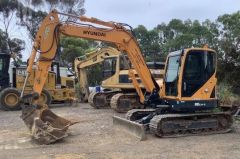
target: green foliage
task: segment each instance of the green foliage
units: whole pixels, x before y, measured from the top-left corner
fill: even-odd
[[[201,47],[205,44],[207,44],[211,47],[215,46],[214,42],[216,35],[217,37],[218,31],[215,24],[208,20],[207,20],[202,23],[196,20],[195,21],[187,20],[183,22],[182,20],[177,19],[173,19],[167,24],[163,23],[159,25],[155,28],[159,31],[160,37],[161,49],[163,53],[168,54],[168,52],[174,51],[185,48],[194,47]]]
[[[93,50],[94,46],[97,44],[92,41],[79,38],[69,37],[63,36],[61,39],[61,46],[62,50],[61,55],[61,59],[65,61],[65,63],[72,63],[72,67],[74,63],[73,63],[75,58],[83,55]],[[88,73],[89,85],[92,86],[99,85],[102,80],[102,75],[101,66],[99,65],[95,65],[97,66],[91,67],[89,68]]]
[[[87,74],[89,82],[89,86],[94,86],[101,85],[101,81],[103,81],[102,70],[102,66],[103,65],[100,64],[96,65],[92,67],[91,66],[88,70],[88,74]]]
[[[185,48],[194,47],[201,47],[205,44],[208,44],[212,48],[216,48],[216,40],[218,36],[218,32],[217,25],[209,20],[207,20],[201,23],[197,20],[193,21],[189,20],[184,21],[177,19],[173,19],[167,24],[164,23],[160,24],[155,28],[151,30],[147,30],[143,25],[140,25],[136,28],[134,30],[136,37],[145,56],[148,61],[159,60],[157,57],[164,58],[169,52],[174,51]]]
[[[4,33],[0,28],[0,52],[7,52],[8,51],[7,44],[7,39],[6,41],[7,37],[6,33]]]
[[[3,32],[0,28],[0,52],[3,53],[14,53],[18,58],[22,58],[22,56],[21,51],[24,50],[25,46],[25,42],[22,40],[16,38],[10,39],[5,32]]]
[[[25,42],[23,40],[15,38],[9,40],[9,44],[8,44],[11,49],[11,52],[16,54],[18,58],[22,58],[22,56],[21,51],[25,49]]]
[[[25,42],[23,40],[11,37],[9,34],[10,29],[9,28],[10,24],[15,13],[15,11],[17,15],[19,13],[18,10],[19,6],[21,6],[21,2],[20,4],[17,0],[1,0],[0,3],[0,15],[2,19],[1,19],[0,23],[4,26],[2,31],[0,28],[0,50],[1,52],[15,54],[17,58],[21,58],[22,56],[21,51],[24,50],[25,46]]]
[[[33,41],[34,39],[38,29],[39,25],[47,14],[46,12],[40,11],[35,11],[29,8],[21,8],[20,11],[19,15],[18,15],[20,19],[20,23],[19,24],[24,27],[26,27],[29,33],[29,36]],[[32,11],[30,12],[26,11],[29,10],[28,9]],[[30,13],[32,14],[29,14]]]
[[[85,13],[85,9],[83,8],[85,1],[86,0],[44,0],[46,1],[40,0],[32,0],[31,3],[33,6],[38,7],[44,6],[44,2],[47,2],[50,10],[55,9],[60,10],[58,11],[76,14],[81,15]],[[48,10],[47,12],[49,12]],[[46,7],[45,8],[46,10]]]
[[[65,63],[74,63],[75,58],[83,55],[88,52],[94,47],[95,43],[91,41],[79,38],[72,37],[62,36],[60,41],[61,53],[61,59],[64,60]]]
[[[155,29],[148,31],[143,25],[139,25],[138,27],[134,29],[134,32],[137,39],[139,43],[140,47],[142,50],[147,61],[150,61],[155,58],[154,54],[159,52],[160,50],[160,45],[158,31]]]
[[[218,61],[219,59],[219,76],[221,81],[224,80],[228,82],[231,86],[240,88],[240,26],[240,12],[235,12],[237,13],[230,14],[226,14],[222,16],[219,17],[217,21],[219,26],[219,29],[221,29],[221,37],[218,42],[220,47],[218,51],[220,54]]]
[[[34,0],[30,1],[26,0],[18,1],[20,0],[1,0],[0,3],[0,12],[1,14],[4,18],[3,22],[5,27],[4,30],[4,36],[1,32],[1,49],[5,50],[7,52],[16,51],[18,52],[24,49],[23,47],[23,43],[24,42],[19,39],[11,39],[8,28],[12,20],[12,17],[15,16],[18,18],[17,24],[27,28],[28,29],[30,38],[33,40],[40,24],[47,13],[45,12],[48,12],[53,9],[58,9],[64,12],[68,13],[72,13],[80,15],[85,13],[85,9],[83,7],[85,1],[83,0],[44,0],[46,1],[38,0]],[[48,3],[48,11],[46,11],[46,7],[40,7],[44,5],[44,1]],[[29,1],[32,6],[32,8],[27,7],[27,3],[29,6]],[[2,40],[6,40],[4,45],[4,43]],[[15,48],[10,48],[8,47],[12,46]],[[77,50],[79,51],[78,47]],[[9,50],[6,49],[8,48]]]
[[[20,20],[19,24],[22,26],[26,27],[29,32],[30,37],[33,39],[35,38],[35,35],[38,29],[39,25],[47,14],[49,12],[53,9],[57,9],[61,11],[61,12],[70,13],[81,15],[85,13],[84,4],[85,1],[83,0],[45,0],[48,4],[48,10],[46,10],[47,8],[45,7],[43,7],[41,10],[41,6],[44,6],[44,2],[45,1],[39,0],[33,0],[31,1],[30,1],[33,8],[26,7],[24,4],[25,3],[18,3],[18,12],[17,14]],[[37,10],[35,9],[37,6]],[[40,11],[39,9],[40,7]]]
[[[0,12],[3,13],[4,16],[8,17],[10,13],[10,12],[15,11],[17,10],[20,3],[19,4],[18,0],[1,0],[0,3]]]
[[[79,56],[81,56],[85,54],[86,50],[90,49],[91,45],[90,45],[89,41],[83,39],[71,37],[62,37],[60,44],[61,44],[62,50],[62,59],[69,63],[73,63],[75,58]]]

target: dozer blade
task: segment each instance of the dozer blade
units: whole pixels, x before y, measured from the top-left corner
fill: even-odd
[[[125,132],[134,136],[140,139],[141,140],[145,140],[146,138],[146,134],[145,129],[143,124],[140,124],[133,121],[127,120],[127,119],[116,116],[113,116],[113,123],[114,127],[121,131],[125,131]]]
[[[55,114],[50,110],[49,110],[47,106],[44,106],[40,108],[35,108],[31,106],[24,106],[22,110],[22,115],[21,117],[24,122],[29,129],[33,138],[34,139],[40,144],[50,144],[55,142],[67,136],[67,133],[68,127],[79,122],[73,122],[58,116]]]

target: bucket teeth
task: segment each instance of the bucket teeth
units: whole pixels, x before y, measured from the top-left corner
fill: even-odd
[[[129,134],[136,137],[141,140],[145,140],[146,139],[146,135],[145,128],[143,124],[136,123],[136,122],[125,119],[117,116],[113,116],[113,123],[114,127],[122,131],[124,131]]]

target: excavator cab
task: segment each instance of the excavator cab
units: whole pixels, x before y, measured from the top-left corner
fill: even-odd
[[[168,99],[169,104],[173,106],[173,111],[185,111],[192,112],[200,110],[212,109],[217,106],[217,102],[215,97],[215,93],[216,77],[215,78],[216,70],[216,54],[213,50],[199,49],[188,49],[186,50],[178,51],[170,53],[167,59],[166,66],[164,82],[164,97],[162,98]]]
[[[182,97],[191,97],[200,88],[213,76],[216,70],[216,53],[209,51],[194,50],[189,52],[187,56],[185,61],[182,79],[182,87],[181,89],[182,93]],[[215,98],[214,91],[213,89],[213,93],[211,97],[211,98]]]
[[[8,69],[9,71],[10,58],[11,58],[10,54],[0,53],[0,90],[5,89],[3,88],[9,87],[9,76]]]
[[[52,70],[55,74],[56,72],[56,84],[61,86],[61,81],[60,70],[60,66],[59,62],[54,61],[51,66],[51,72]]]
[[[131,62],[130,64],[129,60],[126,55],[122,54],[118,56],[113,56],[105,57],[103,63],[103,79],[106,79],[112,76],[116,73],[117,69],[116,71],[117,67],[118,69],[117,65],[119,65],[119,69],[120,70],[128,70],[130,66],[131,68]]]

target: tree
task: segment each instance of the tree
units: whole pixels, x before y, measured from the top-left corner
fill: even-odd
[[[98,64],[94,66],[89,68],[88,71],[87,77],[88,75],[88,80],[89,86],[94,86],[101,85],[101,83],[103,80],[102,69],[102,65],[100,64]]]
[[[219,54],[220,52],[219,61],[219,76],[222,78],[220,79],[226,81],[235,88],[240,88],[239,84],[240,82],[240,73],[239,75],[240,69],[240,18],[240,12],[238,12],[231,14],[227,14],[220,16],[219,16],[217,20],[220,32],[220,36],[218,44],[219,46]]]
[[[8,48],[7,50],[7,43],[6,39],[7,37],[5,33],[0,29],[0,52],[7,52]]]
[[[24,50],[25,46],[25,42],[22,40],[16,38],[10,39],[9,40],[5,32],[3,32],[0,28],[0,53],[4,53],[13,54],[17,57],[17,62],[21,62],[21,60],[22,56],[21,51]],[[10,48],[12,49],[9,49]]]
[[[74,14],[81,15],[85,13],[85,9],[83,8],[85,1],[86,0],[23,0],[26,2],[24,3],[29,3],[34,6],[37,7],[41,7],[47,4],[47,10],[40,10],[42,11],[49,12],[51,10],[56,9],[62,12],[66,13],[70,13]]]
[[[18,23],[22,26],[26,27],[29,32],[30,39],[34,39],[36,33],[39,26],[44,18],[51,10],[56,9],[62,12],[67,13],[82,15],[85,13],[84,4],[85,0],[30,0],[23,0],[26,4],[34,6],[31,8],[21,4],[21,5],[18,6],[20,22]],[[76,19],[63,18],[61,17],[62,20],[74,20]],[[47,7],[42,7],[44,6],[49,6]]]
[[[61,38],[61,49],[62,47],[61,55],[61,59],[63,66],[71,64],[73,67],[74,65],[74,61],[76,57],[82,56],[91,51],[93,51],[97,44],[94,41],[82,39],[81,38],[67,37],[65,36]],[[101,83],[102,79],[102,73],[101,69],[102,69],[100,65],[98,65],[88,68],[88,75],[87,73],[89,85],[92,86],[98,85]]]
[[[201,47],[205,44],[207,44],[211,46],[214,46],[215,38],[213,37],[216,37],[218,32],[216,25],[208,20],[207,20],[202,23],[196,20],[195,21],[187,20],[183,22],[182,20],[177,19],[173,19],[167,24],[163,23],[159,25],[155,28],[159,31],[160,35],[160,42],[161,50],[166,53],[177,50],[190,47]]]
[[[18,2],[15,0],[3,0],[1,1],[0,2],[0,9],[1,25],[3,29],[4,30],[0,30],[0,38],[1,44],[0,48],[1,52],[14,54],[17,55],[18,58],[22,58],[21,51],[24,49],[25,45],[24,41],[20,39],[16,38],[10,36],[10,26],[12,22],[15,17],[17,10]]]
[[[154,55],[160,52],[160,44],[158,32],[156,29],[150,30],[148,31],[143,25],[139,25],[138,27],[134,29],[134,32],[137,39],[139,43],[141,49],[147,61],[153,61],[155,56]]]
[[[138,41],[142,50],[147,61],[157,60],[161,60],[161,59],[166,57],[169,52],[174,51],[185,48],[194,47],[201,47],[206,44],[213,48],[216,48],[216,40],[218,36],[218,32],[217,25],[209,20],[207,20],[202,23],[196,20],[194,21],[188,20],[184,21],[177,19],[172,19],[168,24],[162,23],[155,28],[151,30],[147,30],[143,25],[141,25],[134,29],[135,34]]]
[[[61,54],[61,58],[64,59],[65,63],[71,63],[73,64],[75,58],[83,55],[95,45],[95,43],[91,41],[79,38],[69,37],[64,36],[64,37],[61,38],[61,49],[62,47]]]
[[[43,19],[49,11],[56,8],[57,9],[63,11],[61,12],[70,13],[81,15],[85,13],[85,9],[83,8],[84,2],[84,0],[21,0],[23,1],[15,0],[1,0],[0,3],[0,15],[2,17],[1,22],[3,23],[4,33],[5,31],[6,40],[10,40],[14,37],[10,37],[9,30],[9,25],[17,20],[17,24],[27,29],[29,33],[29,37],[33,40],[37,31],[37,30]],[[15,44],[17,44],[22,45],[17,48],[21,48],[23,45],[22,40],[20,43],[20,39],[14,39]],[[12,52],[10,46],[10,41],[7,41],[9,52]],[[47,8],[41,6],[48,6]]]
[[[29,8],[24,8],[26,7],[22,8],[21,9],[19,13],[20,22],[19,20],[18,24],[21,26],[26,27],[29,36],[32,40],[33,41],[37,32],[39,25],[47,14],[46,12],[40,11],[35,11]],[[25,10],[31,10],[31,12],[23,11]]]

